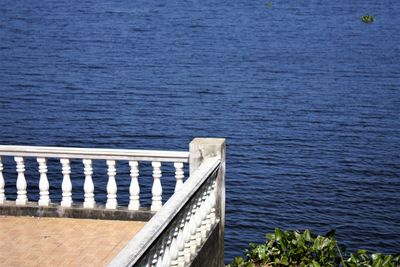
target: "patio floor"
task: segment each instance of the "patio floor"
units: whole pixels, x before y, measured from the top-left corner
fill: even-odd
[[[147,222],[106,220],[58,218],[0,216],[0,265],[6,266],[106,266],[112,259],[144,225]]]

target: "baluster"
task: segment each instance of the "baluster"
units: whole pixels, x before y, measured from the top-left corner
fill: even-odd
[[[17,173],[18,173],[16,186],[17,188],[17,194],[16,205],[26,205],[28,201],[26,187],[27,189],[27,184],[24,173],[25,172],[25,168],[24,161],[23,157],[14,157],[17,166],[16,167]]]
[[[196,232],[196,245],[198,248],[201,244],[201,239],[202,241],[201,234],[202,214],[202,196],[200,195],[197,203],[196,216],[195,214]]]
[[[46,159],[44,158],[37,158],[37,161],[39,165],[40,180],[39,181],[40,197],[38,203],[39,206],[49,206],[50,202],[49,193],[49,184],[47,176],[47,168]]]
[[[161,209],[162,205],[162,187],[160,179],[162,175],[161,170],[161,162],[152,162],[153,172],[153,178],[154,180],[152,188],[152,198],[151,211],[157,211]]]
[[[151,248],[147,257],[147,259],[145,259],[145,267],[154,267],[155,264],[157,259],[157,250],[154,246],[153,248]],[[143,266],[143,264],[139,263],[139,266]]]
[[[83,159],[84,169],[85,179],[84,186],[84,190],[85,194],[84,195],[84,200],[83,207],[86,208],[94,208],[95,206],[94,191],[94,186],[92,178],[93,171],[92,164],[92,160],[88,159]]]
[[[158,258],[158,249],[155,249],[153,257],[149,259],[150,265],[152,267],[156,266]]]
[[[177,247],[178,253],[177,266],[179,267],[183,267],[184,265],[184,258],[185,240],[185,231],[186,219],[188,215],[188,211],[186,211],[186,215],[182,218],[180,225],[178,234],[177,239]]]
[[[195,203],[193,208],[191,218],[189,224],[190,222],[190,235],[191,233],[190,240],[190,252],[191,256],[194,256],[196,254],[197,244],[197,219],[196,219],[199,212],[198,211],[197,204]]]
[[[157,259],[156,267],[163,267],[162,264],[162,255],[159,255],[159,257]]]
[[[156,267],[163,267],[162,264],[163,257],[165,248],[165,240],[162,240],[162,242],[159,248],[157,260]]]
[[[179,235],[183,236],[182,235],[182,231],[183,223],[185,218],[183,217],[179,219],[178,220],[173,232],[172,241],[170,247],[171,263],[171,267],[177,267],[178,265],[178,259],[180,250],[179,249],[178,242],[181,242],[178,240],[182,240],[182,251],[184,246],[183,239],[182,237],[181,239]]]
[[[70,160],[68,159],[60,159],[60,163],[62,164],[62,172],[63,176],[62,187],[62,197],[61,206],[64,207],[71,207],[73,202],[72,199],[72,185],[70,177],[71,169],[70,164]]]
[[[211,219],[210,221],[212,227],[215,224],[216,220],[216,188],[215,190],[216,183],[217,182],[213,181],[212,186],[212,190],[210,196],[211,209],[210,214],[211,215],[210,218]]]
[[[170,267],[171,263],[170,244],[171,246],[171,234],[173,233],[169,233],[167,239],[168,237],[168,241],[166,243],[164,251],[162,257],[162,267]]]
[[[128,208],[130,210],[139,210],[140,206],[140,189],[138,181],[139,172],[138,167],[138,162],[136,161],[129,161],[129,163],[131,170],[130,169],[131,182],[129,192],[130,190],[130,200]]]
[[[116,209],[117,207],[117,186],[115,178],[116,172],[115,164],[116,164],[115,160],[107,160],[108,169],[107,173],[109,177],[107,187],[107,198],[106,209]]]
[[[3,166],[1,156],[0,158],[0,204],[4,204],[5,200],[6,202],[5,191],[5,184],[3,174]]]
[[[207,237],[207,216],[208,212],[207,191],[205,191],[203,195],[201,209],[201,225],[200,230],[201,228],[201,239],[202,243],[205,242],[205,241]]]
[[[190,263],[191,255],[191,222],[193,214],[193,210],[194,206],[192,206],[189,211],[187,215],[185,224],[183,232],[184,242],[185,242],[184,249],[184,258],[183,263],[182,265],[182,260],[180,261],[181,267],[185,265]]]
[[[178,260],[177,262],[178,256],[177,238],[177,234],[175,237],[174,235],[172,242],[171,241],[170,252],[170,257],[171,261],[170,262],[170,266],[175,267],[179,266],[178,265]]]
[[[216,222],[216,214],[215,210],[216,212],[215,206],[216,208],[216,201],[215,192],[213,191],[210,197],[211,208],[210,215],[210,223],[212,227]]]
[[[177,163],[174,163],[175,170],[176,184],[174,193],[175,192],[176,192],[182,187],[183,183],[184,174],[183,167],[183,163],[179,162],[175,162]]]
[[[208,194],[206,202],[206,234],[207,232],[208,234],[212,227],[211,219],[212,215],[212,205],[211,200],[212,202],[211,196],[213,193],[212,189],[212,185],[211,184],[208,188]]]

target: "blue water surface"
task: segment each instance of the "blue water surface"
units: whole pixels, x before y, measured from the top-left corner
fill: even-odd
[[[225,252],[227,261],[240,254],[248,242],[263,242],[265,233],[270,232],[276,227],[302,230],[308,228],[320,234],[336,227],[338,240],[347,245],[351,252],[361,248],[388,253],[400,252],[400,53],[400,2],[396,0],[368,1],[250,1],[176,0],[163,2],[152,0],[122,1],[0,0],[0,144],[187,150],[193,137],[227,137],[227,196]],[[117,176],[121,202],[128,201],[129,170],[122,170],[123,176]],[[52,196],[60,198],[61,174],[54,169]],[[31,196],[37,199],[37,172],[30,178]],[[363,24],[359,18],[366,14],[375,15],[375,23]],[[6,191],[11,194],[15,193],[15,183],[6,180]],[[98,192],[99,201],[104,201],[106,178]],[[13,176],[15,169],[11,160],[4,171]]]

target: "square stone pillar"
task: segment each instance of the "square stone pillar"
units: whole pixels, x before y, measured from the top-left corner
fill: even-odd
[[[218,267],[224,267],[224,235],[225,213],[225,178],[226,156],[226,143],[225,139],[221,138],[195,138],[190,144],[189,150],[190,154],[189,157],[189,163],[190,175],[200,166],[205,159],[210,158],[217,157],[220,159],[221,163],[218,173],[216,184],[217,193],[216,204],[216,214],[219,219],[219,232],[217,240],[218,244],[219,243],[217,251],[214,251],[215,255],[218,259]]]

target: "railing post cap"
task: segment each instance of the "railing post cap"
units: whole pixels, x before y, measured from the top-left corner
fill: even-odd
[[[222,165],[224,165],[225,157],[226,138],[194,138],[189,147],[190,154],[189,155],[189,160],[190,164],[189,169],[191,174],[200,166],[204,159],[208,158],[219,157],[223,161]]]
[[[221,145],[225,143],[226,141],[226,139],[224,138],[201,138],[197,137],[193,139],[191,143],[201,144],[216,145],[221,144]]]
[[[190,153],[196,152],[200,152],[202,157],[205,158],[220,156],[221,150],[224,150],[226,145],[226,139],[224,138],[194,138],[192,142],[190,144]]]

